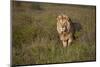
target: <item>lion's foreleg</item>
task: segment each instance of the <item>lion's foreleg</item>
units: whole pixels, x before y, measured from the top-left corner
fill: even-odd
[[[67,41],[62,40],[63,46],[64,47],[68,46],[67,45]]]
[[[68,41],[68,46],[72,43],[73,39],[74,38],[69,38]]]

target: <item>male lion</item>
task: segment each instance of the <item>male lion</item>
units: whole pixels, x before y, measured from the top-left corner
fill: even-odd
[[[57,16],[57,29],[60,39],[62,42],[64,47],[69,46],[73,40],[74,38],[74,30],[73,25],[70,18],[68,16],[64,15],[61,15]]]

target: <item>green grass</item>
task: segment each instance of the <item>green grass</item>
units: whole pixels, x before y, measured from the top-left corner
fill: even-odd
[[[18,65],[25,64],[38,64],[55,63],[71,62],[82,61],[91,61],[96,60],[96,49],[95,26],[96,25],[95,6],[86,6],[70,5],[52,4],[39,3],[34,3],[22,2],[14,1],[13,4],[12,21],[12,64]],[[81,24],[82,28],[81,30],[76,32],[75,35],[77,38],[70,46],[65,48],[63,47],[61,42],[58,37],[58,34],[56,28],[56,19],[57,15],[61,14],[62,12],[67,15],[71,18],[73,22],[77,22],[77,23]]]

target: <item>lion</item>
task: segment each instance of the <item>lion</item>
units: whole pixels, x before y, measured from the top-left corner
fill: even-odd
[[[64,15],[61,15],[57,16],[57,29],[59,36],[60,40],[61,40],[64,47],[69,46],[72,42],[75,37],[74,36],[74,28],[71,20],[68,16],[63,14]]]

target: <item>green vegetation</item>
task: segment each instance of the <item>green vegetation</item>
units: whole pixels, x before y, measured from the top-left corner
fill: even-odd
[[[38,64],[55,63],[71,62],[80,61],[91,61],[96,60],[96,42],[95,31],[96,25],[95,6],[87,6],[69,5],[56,4],[42,3],[35,3],[23,2],[15,1],[13,2],[12,13],[12,61],[13,61],[12,63],[16,65],[27,64]],[[81,24],[82,28],[81,30],[76,32],[75,35],[77,38],[70,46],[65,48],[63,47],[61,42],[59,39],[58,34],[56,28],[56,16],[63,13],[67,15],[72,19],[73,23],[75,22]]]

